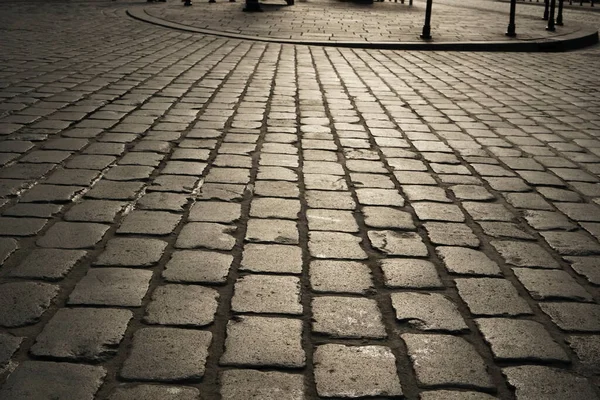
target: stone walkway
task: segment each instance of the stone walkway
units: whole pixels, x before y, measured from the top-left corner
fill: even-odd
[[[426,400],[600,400],[600,115],[599,46],[568,53],[411,52],[293,45],[239,40],[167,29],[132,19],[125,12],[144,3],[101,1],[0,1],[0,400],[249,400],[280,400],[364,398]],[[598,26],[600,14],[574,12],[571,19]]]
[[[498,49],[528,51],[536,45],[573,40],[591,36],[596,32],[596,28],[569,19],[576,8],[570,7],[564,11],[565,24],[552,32],[546,30],[547,22],[542,19],[542,10],[527,3],[518,4],[516,21],[518,36],[513,38],[506,37],[509,4],[487,1],[462,1],[458,7],[455,1],[436,1],[433,9],[431,29],[434,40],[426,42],[419,38],[423,28],[426,2],[418,0],[412,6],[398,2],[379,2],[368,4],[337,0],[300,0],[293,6],[274,0],[263,4],[264,13],[246,13],[242,11],[244,4],[221,1],[211,4],[204,2],[195,2],[192,7],[183,7],[180,2],[160,3],[131,7],[129,11],[132,16],[144,21],[190,31],[219,34],[237,38],[303,44],[346,45],[354,47],[370,47],[415,49],[419,46],[425,49],[470,49],[487,50]],[[579,48],[574,44],[569,48]]]

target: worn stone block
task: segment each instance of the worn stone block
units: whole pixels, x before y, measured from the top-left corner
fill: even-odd
[[[383,338],[387,337],[386,331],[382,321],[382,315],[375,300],[363,298],[340,297],[329,296],[325,297],[314,297],[312,301],[313,331],[319,333],[338,338]]]

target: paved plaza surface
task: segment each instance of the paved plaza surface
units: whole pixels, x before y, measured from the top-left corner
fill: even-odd
[[[150,4],[138,1],[2,1],[0,12],[0,400],[218,400],[283,400],[356,398],[442,400],[599,400],[600,392],[600,45],[566,53],[408,51],[296,45],[230,38],[158,26],[127,15],[137,11],[182,25],[202,24],[209,19],[201,9],[233,10],[231,3],[195,4],[189,10],[199,19],[188,19],[179,2]],[[566,9],[564,32],[600,25],[600,14],[579,6]],[[335,16],[357,13],[354,4],[314,2],[316,10],[336,10],[321,23],[324,33]],[[506,14],[499,15],[502,25],[479,25],[485,41],[503,40]],[[485,0],[467,0],[463,9],[492,11],[508,3]],[[283,6],[269,8],[255,18],[286,20],[279,14],[295,12]],[[373,10],[408,9],[407,3],[374,3]],[[539,6],[519,3],[520,13],[540,14]],[[249,27],[254,16],[241,14],[242,4],[232,4]],[[468,23],[456,38],[471,41]],[[402,33],[416,36],[417,25]],[[457,9],[444,15],[457,21]],[[423,2],[415,0],[414,10],[423,10]],[[434,10],[450,9],[441,0]],[[537,40],[547,34],[540,23]]]

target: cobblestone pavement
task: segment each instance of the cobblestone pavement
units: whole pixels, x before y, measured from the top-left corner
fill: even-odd
[[[371,51],[258,43],[178,32],[135,21],[124,14],[133,3],[99,2],[1,2],[0,7],[0,364],[0,400],[68,399],[152,400],[237,399],[400,398],[430,400],[592,400],[600,398],[600,119],[599,48],[560,54]]]
[[[423,42],[420,38],[424,22],[425,0],[415,0],[412,6],[398,2],[379,2],[367,4],[336,0],[298,0],[294,6],[288,7],[283,0],[270,1],[263,6],[265,13],[243,13],[243,1],[235,3],[220,0],[213,4],[197,1],[193,3],[193,7],[182,7],[180,2],[153,3],[144,7],[146,13],[154,17],[199,29],[205,29],[233,34],[241,34],[251,37],[303,40],[387,42]],[[546,31],[547,22],[542,19],[542,10],[527,3],[519,3],[516,9],[517,38],[510,38],[504,35],[507,30],[509,3],[475,0],[456,1],[452,0],[438,0],[433,6],[431,29],[435,42],[494,41],[542,40],[561,37],[584,29],[581,18],[573,19],[573,15],[585,15],[588,11],[579,7],[570,7],[564,11],[564,26],[557,26],[555,32]]]

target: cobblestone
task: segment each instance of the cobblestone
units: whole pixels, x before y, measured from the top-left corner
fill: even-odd
[[[110,309],[76,308],[74,309],[62,309],[57,312],[37,337],[35,343],[31,349],[31,353],[37,356],[76,361],[100,362],[115,355],[119,344],[123,337],[128,324],[133,315],[129,310]]]
[[[82,258],[86,256],[87,252],[82,250],[45,249],[35,249],[20,263],[9,271],[10,276],[25,278],[37,278],[45,280],[59,280],[65,277],[70,271]]]
[[[346,297],[323,296],[313,298],[312,304],[313,320],[313,331],[319,333],[338,338],[383,338],[387,337],[382,320],[382,316],[377,305],[376,301],[370,299]]]
[[[118,238],[115,238],[108,241],[104,250],[93,264],[103,266],[147,267],[157,263],[162,256],[167,246],[167,242],[157,239]]]
[[[234,295],[232,299],[232,311],[237,312],[267,313],[286,314],[297,315],[302,314],[302,307],[300,303],[300,280],[296,277],[252,274],[241,277],[236,282],[234,286]]]
[[[479,316],[498,316],[507,315],[511,316],[531,314],[532,311],[523,298],[519,296],[516,290],[508,280],[495,278],[462,278],[455,280],[460,296],[467,304],[472,314]]]
[[[214,315],[217,309],[217,305],[218,294],[215,290],[195,285],[165,285],[158,288],[153,292],[151,302],[147,305],[144,321],[150,324],[171,325],[195,327],[201,327],[211,324],[214,320]]]
[[[152,275],[151,271],[127,268],[95,268],[89,270],[87,274],[83,277],[75,287],[68,300],[68,304],[85,305],[95,305],[129,307],[138,307],[142,305],[142,299],[147,292]]]
[[[538,398],[559,399],[567,397],[593,400],[598,399],[591,386],[585,378],[575,376],[563,371],[549,367],[537,366],[519,366],[502,369],[505,374],[510,385],[516,389],[516,393],[517,399]]]
[[[314,354],[315,376],[318,395],[326,397],[353,397],[376,396],[402,396],[402,389],[395,369],[395,358],[390,349],[382,346],[348,346],[336,344],[328,344],[317,347]]]
[[[443,295],[435,293],[426,294],[405,292],[406,293],[395,293],[391,294],[392,304],[396,314],[396,319],[401,323],[408,323],[410,326],[423,331],[435,331],[458,332],[468,329],[464,321],[453,302]]]
[[[0,285],[0,322],[0,326],[5,327],[16,327],[35,324],[48,308],[55,297],[58,293],[58,287],[50,284],[33,282],[13,282]]]
[[[155,400],[196,400],[199,396],[199,392],[197,389],[190,387],[186,387],[154,385],[138,385],[136,386],[119,386],[112,391],[108,398],[111,400],[134,400],[138,399]]]

